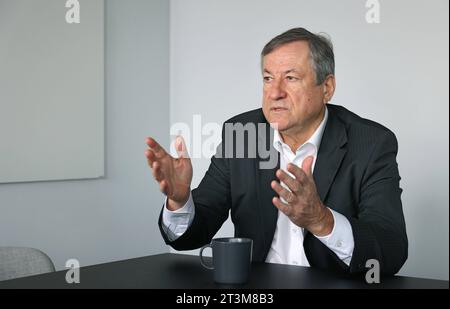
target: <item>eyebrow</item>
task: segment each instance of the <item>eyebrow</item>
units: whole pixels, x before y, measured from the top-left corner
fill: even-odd
[[[286,71],[285,70],[284,74],[295,73],[300,73],[300,71],[296,69],[290,69]],[[268,74],[272,75],[272,74],[269,70],[265,69],[264,68],[264,73],[268,73]]]

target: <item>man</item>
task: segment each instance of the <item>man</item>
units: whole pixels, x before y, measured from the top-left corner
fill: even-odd
[[[183,140],[177,137],[176,146],[180,158],[172,158],[153,138],[148,138],[146,155],[154,177],[159,184],[160,189],[167,197],[159,222],[162,234],[167,244],[178,250],[194,249],[209,243],[230,213],[235,227],[235,236],[250,238],[254,241],[253,260],[296,265],[310,266],[349,273],[366,272],[366,260],[378,259],[382,274],[396,274],[406,261],[408,244],[401,202],[400,178],[396,161],[397,143],[394,133],[377,123],[361,118],[342,107],[328,104],[335,92],[334,55],[331,42],[302,28],[294,28],[276,37],[264,47],[261,58],[264,85],[262,108],[239,115],[227,121],[226,124],[271,124],[273,134],[268,136],[268,143],[277,154],[277,167],[262,169],[260,163],[265,160],[259,155],[254,158],[223,157],[220,151],[212,157],[210,166],[199,187],[191,192],[192,168]],[[224,129],[222,143],[229,137]],[[249,137],[244,146],[251,142]]]

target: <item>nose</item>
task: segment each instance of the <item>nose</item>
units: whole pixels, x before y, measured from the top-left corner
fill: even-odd
[[[271,100],[275,101],[285,99],[287,94],[286,93],[285,88],[282,82],[283,81],[274,81],[271,85],[269,92],[269,96]]]

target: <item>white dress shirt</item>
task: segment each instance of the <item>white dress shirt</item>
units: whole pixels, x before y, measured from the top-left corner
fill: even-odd
[[[289,218],[279,210],[276,228],[273,240],[267,257],[265,262],[295,265],[310,266],[306,257],[303,246],[304,229],[295,225]],[[328,118],[328,112],[326,108],[324,118],[318,128],[310,138],[293,153],[288,145],[284,143],[278,131],[275,130],[274,135],[273,146],[280,154],[280,169],[287,171],[286,167],[289,162],[301,167],[304,158],[312,155],[316,159],[322,137]],[[351,260],[354,248],[354,240],[351,225],[346,217],[331,209],[334,219],[334,227],[329,235],[321,237],[315,236],[338,256],[345,264],[349,265]],[[188,201],[182,208],[175,211],[168,210],[165,204],[163,212],[162,221],[163,229],[170,240],[174,241],[186,231],[192,222],[195,215],[195,207],[191,194]],[[313,165],[313,170],[315,165],[315,159]]]

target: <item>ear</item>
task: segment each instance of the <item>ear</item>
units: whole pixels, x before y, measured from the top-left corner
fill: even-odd
[[[331,74],[327,76],[322,85],[323,85],[323,92],[324,96],[323,98],[324,102],[323,103],[325,104],[329,102],[332,98],[334,94],[336,87],[336,83],[335,76]]]

